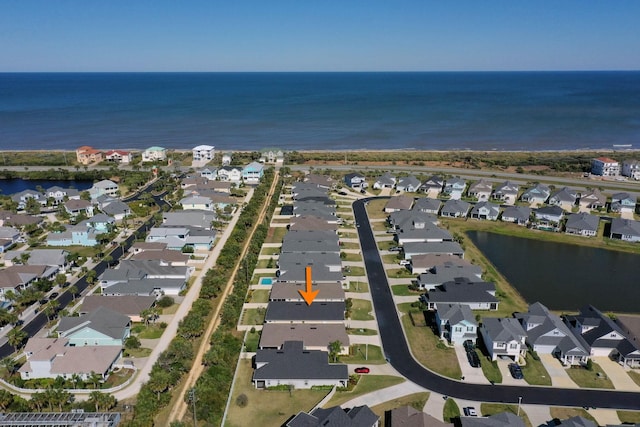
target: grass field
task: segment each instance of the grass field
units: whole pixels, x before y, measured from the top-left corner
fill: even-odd
[[[453,422],[455,418],[459,418],[461,414],[460,410],[456,403],[453,399],[447,399],[444,405],[443,412],[443,419],[446,422]]]
[[[266,309],[254,308],[250,308],[252,309],[247,309],[242,312],[241,325],[260,325],[264,323],[264,319],[266,311]]]
[[[140,331],[137,336],[141,339],[156,339],[160,338],[165,329],[160,328],[157,324],[150,324]]]
[[[250,381],[253,371],[250,360],[240,360],[237,375],[235,379],[234,389],[225,427],[242,427],[247,425],[247,420],[251,420],[251,424],[267,427],[280,427],[289,418],[300,411],[309,411],[326,396],[327,391],[317,390],[296,390],[292,392],[284,391],[257,390]],[[249,403],[244,407],[240,407],[235,402],[240,393],[246,395]]]
[[[259,289],[257,290],[251,290],[251,296],[249,302],[252,303],[267,303],[269,299],[270,291],[265,289]]]
[[[377,415],[381,417],[381,420],[384,420],[384,415],[386,411],[389,411],[402,406],[410,406],[419,411],[422,411],[426,402],[429,398],[430,394],[429,392],[421,392],[408,395],[385,402],[371,407],[371,410]]]
[[[355,344],[350,346],[350,356],[340,356],[339,359],[341,363],[352,364],[382,364],[386,363],[380,347],[375,345]]]
[[[516,405],[503,404],[487,403],[482,403],[480,407],[480,413],[484,416],[488,416],[493,415],[504,412],[510,412],[514,414],[518,415],[518,406]],[[533,427],[526,413],[520,407],[519,416],[524,422],[527,427]]]
[[[382,218],[387,219],[388,214],[384,212],[384,208],[388,201],[389,200],[383,199],[379,199],[377,200],[373,200],[368,203],[367,208],[367,213],[370,219],[378,219]]]
[[[640,372],[632,371],[627,371],[628,374],[635,383],[640,386]]]
[[[417,276],[403,266],[398,266],[398,268],[391,269],[387,269],[386,272],[388,278],[404,278],[413,279],[417,277]]]
[[[267,236],[264,243],[281,243],[283,239],[283,238],[288,231],[289,230],[285,227],[273,227],[268,230]]]
[[[476,348],[476,351],[481,361],[481,368],[485,377],[490,381],[492,381],[497,384],[502,383],[503,378],[500,370],[496,362],[491,360],[484,355],[480,350]]]
[[[364,293],[369,291],[368,283],[364,281],[351,281],[350,280],[348,289],[345,291],[350,292],[355,292]]]
[[[571,379],[579,386],[582,388],[594,388],[615,389],[610,379],[605,375],[603,370],[597,363],[593,362],[592,364],[593,368],[591,371],[583,367],[573,367],[566,370]]]
[[[328,403],[324,407],[326,408],[342,404],[359,396],[378,390],[393,386],[404,382],[406,380],[400,377],[384,375],[366,375],[360,377],[358,384],[350,391],[337,391]]]
[[[392,285],[391,288],[393,294],[397,296],[415,296],[417,300],[424,291],[413,291],[409,289],[408,285]]]
[[[363,261],[362,257],[363,256],[358,253],[348,253],[344,252],[343,251],[344,255],[341,255],[341,259],[344,261],[358,262]]]
[[[349,268],[345,270],[345,275],[348,276],[366,276],[364,267],[350,266],[346,266]]]
[[[244,351],[249,352],[255,352],[258,346],[261,334],[261,331],[255,331],[253,332],[249,331],[246,335],[245,342],[244,340],[245,347]]]
[[[532,385],[551,386],[552,384],[551,378],[541,361],[534,359],[528,351],[526,358],[526,364],[521,366],[525,381],[529,384]]]
[[[640,423],[640,412],[636,411],[626,411],[618,410],[617,414],[621,422],[627,424],[636,424]]]
[[[373,329],[353,328],[347,328],[347,334],[352,335],[360,335],[369,336],[378,335],[377,331]]]
[[[351,319],[354,320],[365,321],[370,320],[374,320],[374,317],[370,314],[373,309],[371,302],[367,300],[357,299],[352,299],[353,305],[351,311]]]
[[[553,419],[558,418],[556,419],[563,420],[578,416],[580,416],[590,420],[597,424],[598,424],[596,420],[585,410],[581,408],[555,407],[553,405],[550,409],[550,414]]]
[[[276,255],[280,253],[281,249],[280,247],[263,247],[260,253],[260,255]]]

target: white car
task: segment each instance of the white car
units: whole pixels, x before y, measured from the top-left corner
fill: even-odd
[[[465,416],[476,417],[477,417],[477,413],[474,407],[464,407],[463,410]]]
[[[399,265],[404,266],[410,265],[411,261],[409,260],[400,260],[399,263]]]

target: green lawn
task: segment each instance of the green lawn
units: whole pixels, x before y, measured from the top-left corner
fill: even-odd
[[[583,367],[573,367],[566,370],[571,379],[579,386],[583,388],[596,388],[615,389],[610,379],[605,375],[603,370],[597,363],[593,362],[592,364],[593,368],[591,371]]]
[[[364,267],[352,266],[345,266],[344,270],[344,274],[347,276],[364,276],[366,275]]]
[[[415,279],[417,276],[407,269],[407,268],[399,266],[399,268],[390,269],[386,270],[386,273],[388,278],[408,278]]]
[[[460,410],[456,403],[453,399],[447,399],[444,405],[443,412],[443,420],[446,422],[452,422],[461,415]]]
[[[550,408],[550,414],[552,419],[556,419],[563,420],[574,417],[579,416],[583,417],[592,421],[598,425],[597,421],[585,410],[581,408],[558,407],[552,406]]]
[[[617,414],[621,422],[627,424],[636,424],[640,423],[640,412],[636,411],[628,411],[618,410]]]
[[[377,331],[373,329],[359,328],[347,328],[347,334],[352,335],[362,335],[369,336],[378,335]]]
[[[251,290],[250,293],[250,298],[249,302],[254,303],[267,303],[269,300],[270,291],[265,289],[260,289],[256,290]]]
[[[281,243],[283,239],[283,238],[288,231],[289,230],[285,227],[270,227],[265,240],[264,243]]]
[[[421,392],[408,395],[385,402],[371,407],[371,410],[383,420],[386,411],[389,411],[402,406],[410,406],[419,411],[422,411],[426,402],[429,398],[430,394],[429,392]]]
[[[146,327],[140,328],[137,336],[141,339],[156,339],[160,338],[164,330],[156,324],[151,323]]]
[[[368,283],[364,281],[349,281],[349,286],[346,292],[358,292],[362,293],[370,291],[369,290]]]
[[[276,268],[276,259],[275,257],[271,259],[263,259],[257,261],[255,269],[256,268]]]
[[[364,375],[360,377],[357,385],[350,391],[337,391],[331,399],[325,406],[325,408],[340,405],[359,396],[378,390],[393,386],[404,382],[406,380],[400,377],[384,375]]]
[[[261,334],[261,331],[256,331],[252,332],[250,331],[246,333],[246,338],[244,343],[245,347],[244,351],[249,352],[255,352],[258,346]]]
[[[481,368],[485,377],[490,381],[492,381],[497,384],[502,383],[503,378],[500,370],[496,362],[492,361],[488,358],[476,347],[476,351],[481,361]]]
[[[348,253],[344,252],[343,251],[344,255],[341,255],[341,259],[344,261],[358,262],[363,261],[362,256],[358,253]]]
[[[386,231],[388,228],[388,224],[385,222],[373,222],[372,224],[371,222],[371,227],[374,232],[377,231]]]
[[[640,386],[640,372],[632,371],[627,371],[628,374],[635,383]]]
[[[260,325],[264,323],[264,318],[266,313],[266,309],[256,308],[250,308],[252,309],[247,309],[243,311],[241,321],[240,323],[243,325]]]
[[[281,247],[263,247],[260,253],[260,255],[277,255],[280,253],[281,249]]]
[[[528,384],[532,385],[551,386],[552,382],[550,376],[541,361],[535,360],[528,351],[525,359],[527,364],[521,366],[524,377]]]
[[[343,249],[360,249],[360,247],[359,243],[355,242],[345,242],[341,241],[340,248]]]
[[[180,304],[175,303],[170,306],[162,309],[162,314],[166,315],[175,314],[180,305]]]
[[[367,300],[357,299],[352,299],[353,305],[351,311],[351,319],[354,320],[366,321],[369,320],[374,320],[374,317],[370,314],[373,310],[371,302]]]
[[[136,358],[147,357],[151,354],[152,350],[152,349],[141,347],[142,348],[134,349],[126,349],[124,350],[125,354],[125,357],[131,357]]]
[[[354,344],[350,346],[350,356],[340,356],[339,359],[341,363],[352,364],[385,364],[386,361],[379,346],[360,344]]]
[[[400,259],[404,259],[395,254],[387,254],[385,255],[381,255],[381,256],[383,263],[390,264],[398,264]]]
[[[421,294],[422,294],[426,291],[413,291],[409,289],[408,285],[392,285],[391,288],[393,294],[397,296],[414,296],[417,298],[419,298]]]
[[[250,419],[252,425],[268,427],[280,427],[293,415],[301,411],[309,411],[326,396],[327,391],[321,390],[295,390],[291,393],[284,391],[257,390],[251,382],[253,371],[250,360],[240,360],[234,386],[233,393],[225,427],[242,427],[247,425]],[[235,402],[240,393],[246,395],[249,403],[244,407],[240,407]]]
[[[442,375],[457,380],[463,375],[459,365],[453,348],[445,346],[429,327],[421,327],[413,326],[409,315],[403,315],[401,320],[412,352],[414,356],[418,361],[429,369]]]
[[[518,406],[516,405],[503,404],[489,403],[482,403],[480,407],[480,412],[482,416],[488,416],[493,415],[504,412],[510,412],[514,414],[518,415]],[[533,427],[526,413],[520,407],[519,416],[524,422],[527,427]]]
[[[388,201],[387,199],[376,199],[378,200],[373,200],[368,203],[366,210],[369,218],[372,219],[377,219],[382,218],[386,219],[389,215],[383,210]]]

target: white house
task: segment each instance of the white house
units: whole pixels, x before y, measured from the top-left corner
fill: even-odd
[[[146,162],[165,161],[167,157],[167,152],[166,148],[161,147],[157,146],[153,146],[148,148],[142,152],[142,162]]]
[[[218,169],[217,175],[219,180],[237,183],[241,182],[242,178],[242,168],[237,167],[233,166],[224,166]]]
[[[106,195],[113,197],[117,197],[119,188],[117,184],[110,180],[103,180],[93,184],[93,185],[89,190],[90,196],[91,194],[92,199],[98,198],[99,196]]]
[[[106,161],[121,164],[127,164],[131,163],[132,158],[132,154],[130,152],[121,150],[110,150],[112,151],[107,151],[104,155]]]
[[[468,305],[462,304],[440,304],[436,313],[436,321],[441,339],[446,339],[451,343],[455,345],[462,345],[467,340],[471,340],[475,344],[477,337],[477,323],[473,314]]]
[[[215,153],[215,147],[208,145],[198,145],[192,149],[193,159],[194,162],[198,161],[199,162],[207,162],[214,159]]]
[[[184,210],[197,210],[214,211],[214,204],[209,197],[197,196],[190,196],[184,198],[180,200],[180,204],[181,204]]]
[[[517,319],[513,318],[484,318],[480,330],[481,334],[490,357],[494,362],[500,356],[507,356],[513,358],[516,362],[521,355],[524,357],[526,353],[526,342],[527,334]]]
[[[640,180],[640,162],[637,160],[624,160],[622,168],[622,175],[629,177],[635,180]]]
[[[601,157],[592,160],[592,165],[591,172],[593,175],[606,176],[618,176],[620,173],[620,164],[615,160],[605,157]]]
[[[227,152],[222,155],[222,166],[228,166],[230,165],[232,160],[232,154]]]

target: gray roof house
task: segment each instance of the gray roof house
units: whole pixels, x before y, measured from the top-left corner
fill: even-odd
[[[610,232],[609,237],[614,239],[618,239],[631,242],[636,242],[640,241],[640,221],[618,218],[613,218],[611,224]]]
[[[421,296],[421,300],[426,304],[429,310],[437,310],[441,304],[463,304],[467,305],[474,310],[498,310],[499,301],[495,296],[495,284],[490,282],[474,281],[464,278],[456,278],[455,281],[446,282],[437,288],[427,292]]]
[[[82,304],[78,311],[81,315],[95,311],[100,307],[105,307],[128,317],[133,322],[141,322],[144,320],[139,316],[143,310],[151,308],[155,304],[156,298],[152,296],[115,296],[93,295],[88,295],[83,298]]]
[[[211,230],[212,226],[212,222],[216,220],[217,216],[215,212],[203,210],[186,210],[188,211],[170,212],[163,213],[163,219],[162,224],[166,227],[180,227],[189,226],[195,228],[200,228],[206,230]]]
[[[589,357],[589,352],[585,347],[580,339],[575,336],[561,318],[555,314],[550,312],[545,306],[538,302],[530,305],[527,313],[516,313],[514,317],[520,321],[527,334],[526,343],[536,352],[540,354],[552,354],[560,359],[563,364],[568,365],[585,365]]]
[[[564,217],[564,210],[559,206],[545,206],[540,208],[534,209],[534,215],[537,222],[544,226],[558,226],[560,222]]]
[[[453,237],[447,230],[434,226],[430,226],[425,228],[418,228],[402,229],[398,230],[395,236],[395,240],[402,245],[411,242],[432,242],[453,241]]]
[[[454,265],[467,266],[473,266],[471,263],[457,256],[445,254],[422,254],[420,255],[414,255],[411,260],[410,267],[413,274],[417,274],[426,273],[438,266],[447,263]]]
[[[256,388],[266,388],[279,385],[290,385],[298,389],[309,389],[314,386],[330,386],[345,387],[348,381],[348,367],[343,364],[329,364],[327,351],[304,350],[302,341],[288,341],[283,344],[282,349],[258,349],[254,359],[255,369],[252,381]]]
[[[493,185],[487,181],[482,179],[470,185],[467,193],[471,197],[475,197],[479,201],[488,200],[492,193]]]
[[[559,427],[598,427],[598,425],[589,419],[585,418],[581,416],[576,416],[565,420],[561,420],[560,423],[555,426]]]
[[[529,223],[531,215],[531,208],[526,206],[510,206],[505,209],[502,213],[501,220],[505,222],[510,222],[515,223],[519,225],[526,225]]]
[[[585,236],[596,236],[600,220],[599,216],[598,216],[582,212],[580,213],[568,214],[564,233]]]
[[[505,181],[504,183],[498,185],[493,191],[491,197],[493,199],[502,201],[509,204],[513,204],[517,200],[518,196],[519,189],[519,185],[515,183],[509,181]]]
[[[403,210],[410,210],[415,200],[411,197],[403,195],[398,196],[394,196],[390,197],[386,204],[385,203],[384,212],[389,213],[395,212]]]
[[[306,283],[303,280],[298,283],[290,283],[276,282],[272,284],[269,299],[271,301],[292,301],[297,302],[304,301],[299,291],[305,291],[306,287]],[[341,284],[336,282],[331,282],[318,284],[316,283],[312,284],[312,291],[319,291],[314,301],[317,302],[321,301],[326,302],[330,301],[339,302],[345,300],[345,292]]]
[[[403,209],[402,211],[392,212],[388,217],[389,224],[395,229],[416,228],[426,228],[432,225],[437,225],[439,222],[438,218],[433,214],[412,210],[408,211]]]
[[[444,185],[444,178],[437,175],[433,175],[420,185],[419,191],[427,193],[432,192],[436,195],[440,193],[443,189]]]
[[[331,223],[321,218],[313,216],[300,216],[296,217],[291,217],[288,227],[290,231],[302,231],[309,230],[328,231],[332,231],[337,233],[338,225],[335,223]]]
[[[454,177],[446,180],[444,187],[443,192],[447,195],[452,199],[460,199],[466,187],[466,181],[458,177]]]
[[[338,252],[283,252],[278,259],[277,264],[281,274],[293,270],[301,269],[303,273],[306,266],[312,266],[314,269],[318,267],[326,267],[329,271],[340,272],[342,271],[342,261]]]
[[[446,282],[452,281],[458,278],[465,278],[474,281],[482,278],[482,268],[478,266],[461,264],[449,261],[443,263],[432,267],[429,272],[423,273],[418,276],[417,282],[419,289],[432,290]]]
[[[466,340],[470,340],[475,344],[477,337],[477,331],[478,325],[472,312],[469,306],[465,304],[449,304],[445,303],[439,305],[435,315],[440,337],[455,345],[462,345]]]
[[[305,177],[304,181],[318,186],[319,187],[325,188],[329,189],[335,187],[335,181],[331,177],[323,175],[315,174],[309,174]]]
[[[112,217],[116,220],[121,220],[125,217],[130,215],[131,211],[128,205],[120,200],[114,200],[101,207],[102,212]]]
[[[560,206],[565,207],[570,207],[574,206],[578,197],[578,192],[574,189],[564,187],[558,190],[557,190],[551,194],[548,200],[548,204]]]
[[[345,184],[351,188],[358,189],[362,189],[367,187],[366,178],[365,176],[359,173],[350,173],[345,175],[344,180]]]
[[[302,341],[305,350],[316,350],[327,351],[330,343],[338,341],[342,344],[342,350],[339,354],[348,354],[350,341],[343,324],[325,324],[305,323],[289,324],[267,323],[263,327],[260,337],[259,348],[262,349],[270,348],[281,349],[285,341]]]
[[[613,212],[625,212],[625,211],[634,213],[637,201],[637,197],[633,194],[625,192],[617,193],[612,195],[611,210]]]
[[[325,409],[321,408],[317,408],[309,413],[300,412],[293,418],[284,425],[284,427],[379,427],[379,418],[367,405],[344,409],[338,406]]]
[[[444,217],[462,218],[466,217],[471,207],[470,203],[460,200],[450,199],[445,202],[441,210],[440,215]]]
[[[446,254],[459,256],[460,258],[464,258],[464,251],[459,243],[450,241],[443,241],[439,242],[409,242],[404,245],[404,258],[410,260],[413,256],[423,254]]]
[[[65,271],[68,265],[67,261],[68,251],[61,249],[36,249],[38,248],[28,251],[29,257],[26,261],[26,265],[40,265],[57,267],[60,270]],[[19,258],[23,251],[10,251],[4,254],[5,264],[10,265],[7,261],[12,262],[15,258]]]
[[[510,412],[502,412],[486,417],[482,417],[464,416],[460,418],[460,423],[461,427],[525,427],[526,425],[523,420],[523,419]]]
[[[417,192],[421,184],[421,183],[414,175],[408,175],[410,176],[402,177],[398,178],[396,184],[396,188],[398,191],[413,192]]]
[[[102,306],[85,315],[78,317],[61,317],[57,330],[58,336],[68,338],[70,346],[85,346],[89,345],[104,346],[124,345],[124,341],[130,334],[130,328],[131,322],[128,316],[122,314]]]
[[[454,424],[441,421],[434,417],[420,410],[420,411],[410,406],[403,406],[394,409],[387,413],[389,417],[384,420],[389,422],[388,427],[453,427]]]
[[[416,199],[412,208],[412,210],[422,212],[429,213],[437,215],[442,204],[440,200],[427,197],[422,197]]]
[[[551,191],[549,187],[545,184],[537,183],[535,186],[527,189],[523,192],[520,198],[523,202],[542,204],[546,202],[550,195]]]
[[[517,319],[513,318],[484,318],[480,330],[481,334],[490,357],[494,362],[500,356],[507,356],[513,358],[516,362],[522,356],[526,355],[526,340],[527,334]]]
[[[596,188],[580,196],[579,205],[588,209],[601,209],[606,206],[607,198],[600,190]]]
[[[339,252],[339,238],[337,234],[330,230],[303,230],[297,231],[289,230],[283,239],[283,243],[281,249],[281,253],[292,252]]]
[[[338,323],[343,324],[345,317],[345,302],[318,302],[308,305],[304,302],[273,301],[268,304],[265,316],[265,323],[284,323],[288,324],[295,323]]]
[[[375,189],[389,188],[393,188],[395,186],[396,180],[395,176],[391,175],[388,171],[376,179],[372,186]]]
[[[490,202],[484,201],[475,204],[470,213],[470,217],[476,219],[480,219],[496,221],[498,219],[500,212],[500,206]]]

